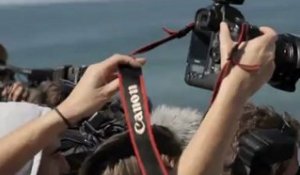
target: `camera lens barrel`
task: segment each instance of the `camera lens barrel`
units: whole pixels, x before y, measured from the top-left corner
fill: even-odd
[[[278,40],[276,44],[276,58],[275,60],[277,65],[281,67],[285,67],[288,69],[300,69],[300,54],[299,56],[300,50],[300,39],[298,36],[290,34],[281,34],[278,36]]]
[[[278,89],[290,92],[294,92],[296,88],[296,84],[298,80],[300,77],[300,37],[290,34],[280,34],[276,43],[275,62],[276,68],[272,77],[269,83],[272,86]],[[248,36],[250,40],[251,39],[259,36],[261,33],[258,28],[258,27],[250,25]]]
[[[276,45],[275,62],[276,68],[270,81],[269,84],[275,88],[290,92],[294,92],[296,89],[296,84],[300,76],[300,39],[298,36],[290,34],[280,34],[277,41]]]

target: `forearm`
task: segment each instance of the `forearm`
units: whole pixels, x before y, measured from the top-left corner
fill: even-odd
[[[66,125],[56,112],[51,111],[44,116],[34,120],[15,131],[7,136],[0,139],[0,172],[7,174],[13,174],[17,171],[38,152],[47,146],[58,137],[61,132],[66,129]]]
[[[184,151],[181,157],[178,171],[180,175],[218,175],[222,172],[223,162],[224,157],[227,150],[232,140],[237,127],[237,122],[238,118],[241,114],[244,103],[246,102],[246,98],[237,95],[238,89],[234,90],[230,89],[230,86],[223,86],[219,93],[214,103],[209,110],[202,123],[198,130],[191,141],[187,147]],[[229,92],[233,92],[230,95]]]

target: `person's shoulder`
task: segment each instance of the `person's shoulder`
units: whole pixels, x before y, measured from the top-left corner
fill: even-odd
[[[5,135],[15,129],[34,119],[39,117],[50,111],[50,109],[46,107],[42,107],[37,105],[23,102],[0,102],[0,137],[4,136]]]
[[[33,112],[35,111],[38,112],[47,111],[51,110],[47,107],[43,107],[35,104],[24,102],[0,102],[0,108],[1,112],[7,111],[12,112],[25,112],[29,111]]]

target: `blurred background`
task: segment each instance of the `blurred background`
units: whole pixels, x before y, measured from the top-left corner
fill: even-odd
[[[10,64],[31,68],[40,68],[55,67],[66,64],[85,65],[100,61],[114,53],[121,53],[125,54],[147,43],[165,36],[161,28],[166,27],[178,29],[193,21],[194,16],[197,9],[211,4],[211,0],[80,0],[0,0],[0,42],[8,48]],[[205,112],[212,92],[191,87],[185,84],[184,79],[185,68],[190,38],[190,34],[186,38],[174,41],[142,56],[147,58],[148,62],[144,69],[144,75],[146,79],[148,94],[155,105],[164,103],[166,104],[187,107],[195,107]],[[300,33],[300,24],[298,20],[300,5],[300,1],[290,0],[270,0],[266,1],[256,0],[245,0],[245,4],[239,7],[251,24],[272,26],[280,33]],[[279,111],[288,111],[300,120],[300,84],[296,93],[289,93],[277,90],[266,85],[252,100],[258,104],[271,105]]]

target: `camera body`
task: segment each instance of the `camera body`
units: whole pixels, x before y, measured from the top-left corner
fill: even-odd
[[[52,69],[28,69],[28,71],[16,71],[16,73],[25,74],[29,83],[34,86],[38,85],[42,82],[47,80],[54,81],[60,81],[64,80],[74,83],[72,84],[77,84],[77,83],[87,68],[87,66],[81,66],[77,67],[69,65],[65,65],[63,66],[58,68]]]
[[[251,167],[251,169],[260,168],[254,166],[269,166],[276,163],[285,161],[292,158],[296,145],[296,139],[278,129],[255,129],[244,135],[240,139],[238,156],[246,166]]]
[[[257,27],[247,23],[242,13],[236,8],[231,6],[230,4],[243,4],[243,1],[235,0],[215,0],[214,3],[206,8],[202,8],[197,11],[195,17],[195,26],[192,35],[188,54],[185,78],[185,82],[190,85],[210,90],[213,89],[217,76],[220,71],[220,51],[219,30],[219,26],[222,21],[224,21],[228,24],[232,39],[236,42],[241,32],[242,24],[248,24],[248,30],[245,37],[249,40],[259,36],[261,33]],[[291,34],[281,34],[276,44],[276,53],[275,59],[276,69],[269,84],[276,88],[291,92],[295,91],[295,86],[300,76],[300,38]]]
[[[219,3],[226,3],[240,5],[244,3],[244,0],[214,0],[214,2]]]
[[[219,26],[222,21],[226,21],[228,23],[231,33],[232,38],[236,41],[238,39],[240,32],[242,23],[244,23],[245,19],[241,12],[237,9],[229,5],[231,3],[238,4],[242,4],[242,2],[236,2],[228,1],[222,0],[224,1],[217,1],[212,5],[206,8],[202,8],[197,11],[195,17],[195,26],[192,35],[187,62],[187,66],[186,71],[185,80],[187,84],[205,89],[212,90],[218,73],[220,70],[220,57]],[[250,26],[249,34],[248,38],[253,38],[261,34],[255,26]]]

